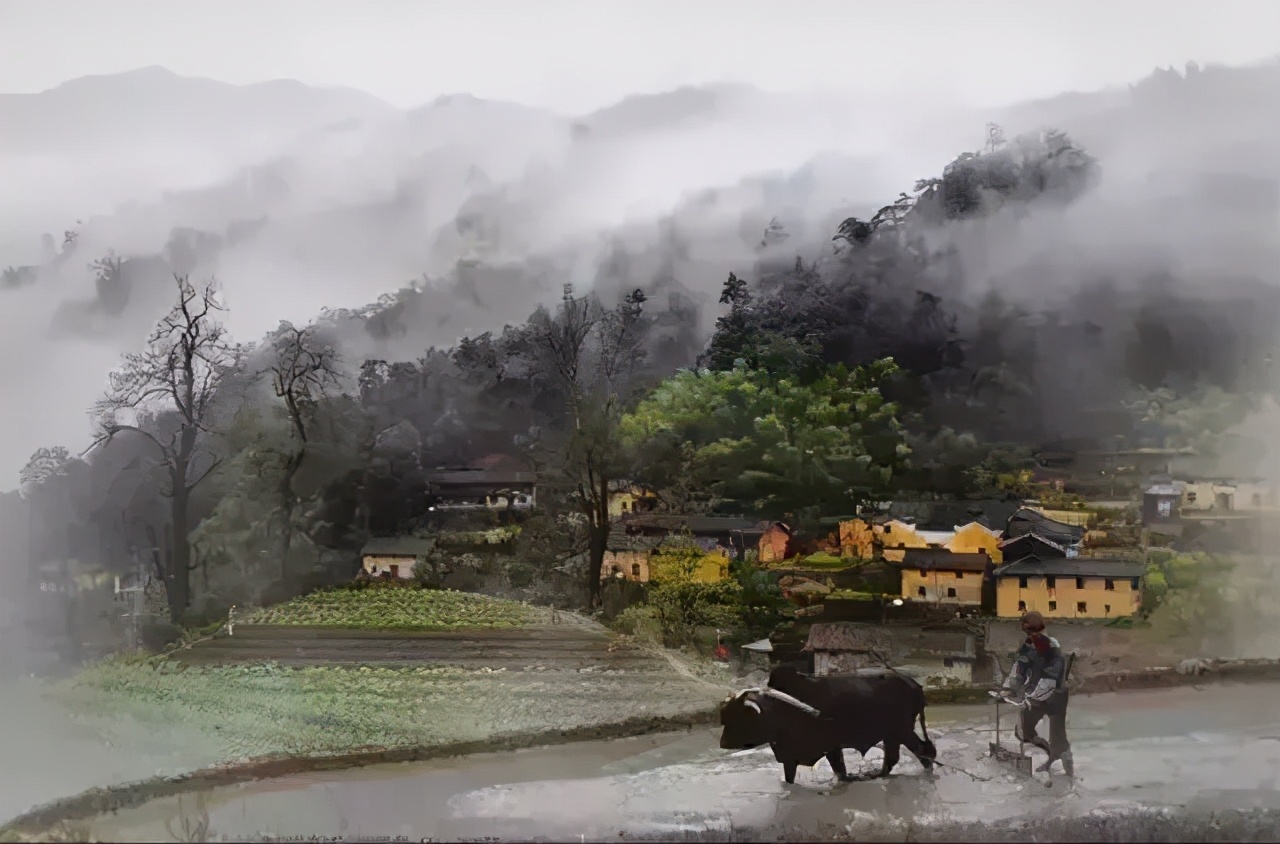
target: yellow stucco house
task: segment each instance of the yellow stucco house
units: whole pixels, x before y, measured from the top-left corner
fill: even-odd
[[[999,530],[994,530],[976,521],[948,530],[924,530],[906,522],[892,520],[873,527],[874,537],[882,549],[883,559],[901,564],[907,549],[942,548],[957,554],[970,554],[985,553],[998,563],[1003,561],[999,547],[1003,533]]]
[[[902,599],[909,601],[976,606],[982,605],[984,573],[992,562],[986,553],[954,553],[946,549],[907,549],[900,565],[902,577]]]
[[[371,577],[383,576],[406,580],[412,578],[414,567],[420,559],[430,554],[435,546],[435,540],[428,538],[404,537],[371,538],[361,550],[361,569],[364,574]]]
[[[617,519],[634,513],[651,511],[657,502],[657,495],[650,490],[636,484],[626,483],[618,483],[610,489],[608,506],[610,519]]]
[[[915,525],[895,519],[879,525],[874,526],[875,536],[882,550],[882,556],[887,561],[900,563],[907,549],[941,548],[955,538],[955,531],[932,531],[919,529]]]
[[[957,529],[952,538],[942,546],[955,554],[984,554],[990,558],[993,563],[1000,564],[1003,560],[1000,546],[1004,532],[989,528],[978,522],[972,522]]]
[[[996,568],[996,612],[1000,618],[1017,618],[1026,611],[1038,611],[1047,618],[1116,618],[1134,615],[1141,607],[1142,585],[1145,568],[1142,562],[1076,557],[1055,559],[1026,559]]]

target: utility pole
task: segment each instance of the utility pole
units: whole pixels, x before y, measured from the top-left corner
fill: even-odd
[[[124,593],[129,596],[129,611],[123,614],[126,619],[126,636],[129,650],[135,651],[140,648],[138,620],[144,608],[146,573],[136,547],[131,547],[130,551],[134,567],[134,578],[132,583],[127,583],[122,588],[118,577],[116,588],[117,594]]]

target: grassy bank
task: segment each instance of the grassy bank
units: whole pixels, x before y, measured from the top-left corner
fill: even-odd
[[[483,739],[503,733],[584,726],[635,716],[672,715],[716,701],[704,687],[674,674],[652,675],[588,676],[572,672],[554,673],[513,672],[435,667],[391,668],[281,667],[272,663],[228,666],[184,666],[168,660],[107,660],[56,688],[57,699],[78,713],[95,716],[107,712],[160,728],[177,727],[216,741],[226,761],[269,755],[341,753],[357,748],[419,746]]]
[[[387,630],[438,631],[510,628],[533,624],[539,619],[535,609],[519,602],[498,599],[472,593],[414,588],[409,585],[373,583],[363,588],[339,587],[318,591],[273,607],[256,610],[239,619],[241,623],[315,626],[341,628],[373,628]]]

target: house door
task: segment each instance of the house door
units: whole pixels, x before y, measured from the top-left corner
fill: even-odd
[[[395,578],[399,578],[399,565],[393,563],[390,567],[390,571],[391,577]]]

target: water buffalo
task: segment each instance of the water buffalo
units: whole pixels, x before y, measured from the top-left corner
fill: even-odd
[[[720,748],[732,750],[750,749],[766,744],[770,745],[776,760],[783,764],[786,783],[794,783],[798,765],[813,767],[825,755],[839,779],[851,779],[845,768],[842,750],[836,742],[837,725],[813,707],[789,695],[771,688],[744,690],[725,699],[720,710],[722,730]]]
[[[829,719],[834,725],[834,741],[841,748],[853,749],[864,755],[873,746],[884,743],[884,758],[879,776],[887,776],[900,760],[900,746],[906,746],[927,771],[932,768],[937,752],[927,733],[924,689],[916,680],[893,671],[872,670],[849,674],[815,677],[804,674],[791,666],[778,666],[769,675],[768,687],[820,711],[824,720]],[[915,734],[914,727],[918,718],[923,738]]]

